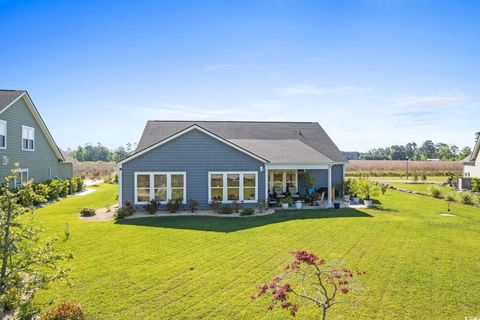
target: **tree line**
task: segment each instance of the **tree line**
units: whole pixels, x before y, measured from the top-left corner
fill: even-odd
[[[124,146],[120,146],[114,149],[111,149],[99,143],[95,145],[88,143],[83,146],[79,146],[73,150],[70,149],[68,150],[71,154],[73,158],[80,162],[95,161],[101,161],[105,162],[118,161],[123,159],[133,153],[136,148],[136,144],[128,143]]]
[[[455,145],[451,145],[441,142],[435,143],[431,140],[427,140],[418,146],[416,142],[411,142],[404,145],[394,145],[382,148],[374,148],[365,153],[355,152],[344,152],[345,156],[350,160],[406,160],[407,158],[411,160],[420,160],[437,159],[449,161],[456,161],[461,160],[468,156],[471,152],[471,147],[465,147],[461,149]]]

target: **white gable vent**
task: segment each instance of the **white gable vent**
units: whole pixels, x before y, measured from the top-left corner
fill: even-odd
[[[4,166],[8,165],[9,160],[8,156],[3,156],[2,159],[2,163]]]

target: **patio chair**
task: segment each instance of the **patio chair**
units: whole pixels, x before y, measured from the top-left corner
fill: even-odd
[[[319,206],[324,207],[325,205],[324,201],[325,197],[325,192],[324,190],[321,194],[321,195],[318,201]]]

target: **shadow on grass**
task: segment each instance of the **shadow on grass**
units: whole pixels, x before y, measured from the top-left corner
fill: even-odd
[[[115,223],[121,225],[126,225],[167,228],[197,230],[219,232],[233,232],[246,229],[254,228],[270,224],[279,223],[294,220],[323,219],[330,218],[359,218],[372,217],[371,215],[356,209],[326,209],[322,210],[290,210],[277,212],[271,215],[252,217],[225,217],[203,216],[183,216],[161,217],[148,217],[142,218],[117,220]]]

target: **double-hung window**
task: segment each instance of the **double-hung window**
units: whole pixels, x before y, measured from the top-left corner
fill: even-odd
[[[0,120],[0,149],[6,149],[6,147],[7,139],[6,141],[7,135],[7,122],[3,120]]]
[[[31,127],[26,126],[22,126],[22,150],[29,151],[34,151],[35,145],[35,129]]]
[[[230,203],[236,201],[248,203],[251,202],[257,202],[258,198],[258,179],[257,172],[209,172],[208,177],[209,198],[209,202],[216,201],[220,201],[224,203]]]
[[[171,200],[181,199],[184,204],[186,203],[186,172],[135,172],[135,204],[141,205],[145,204],[154,199],[164,204]]]

